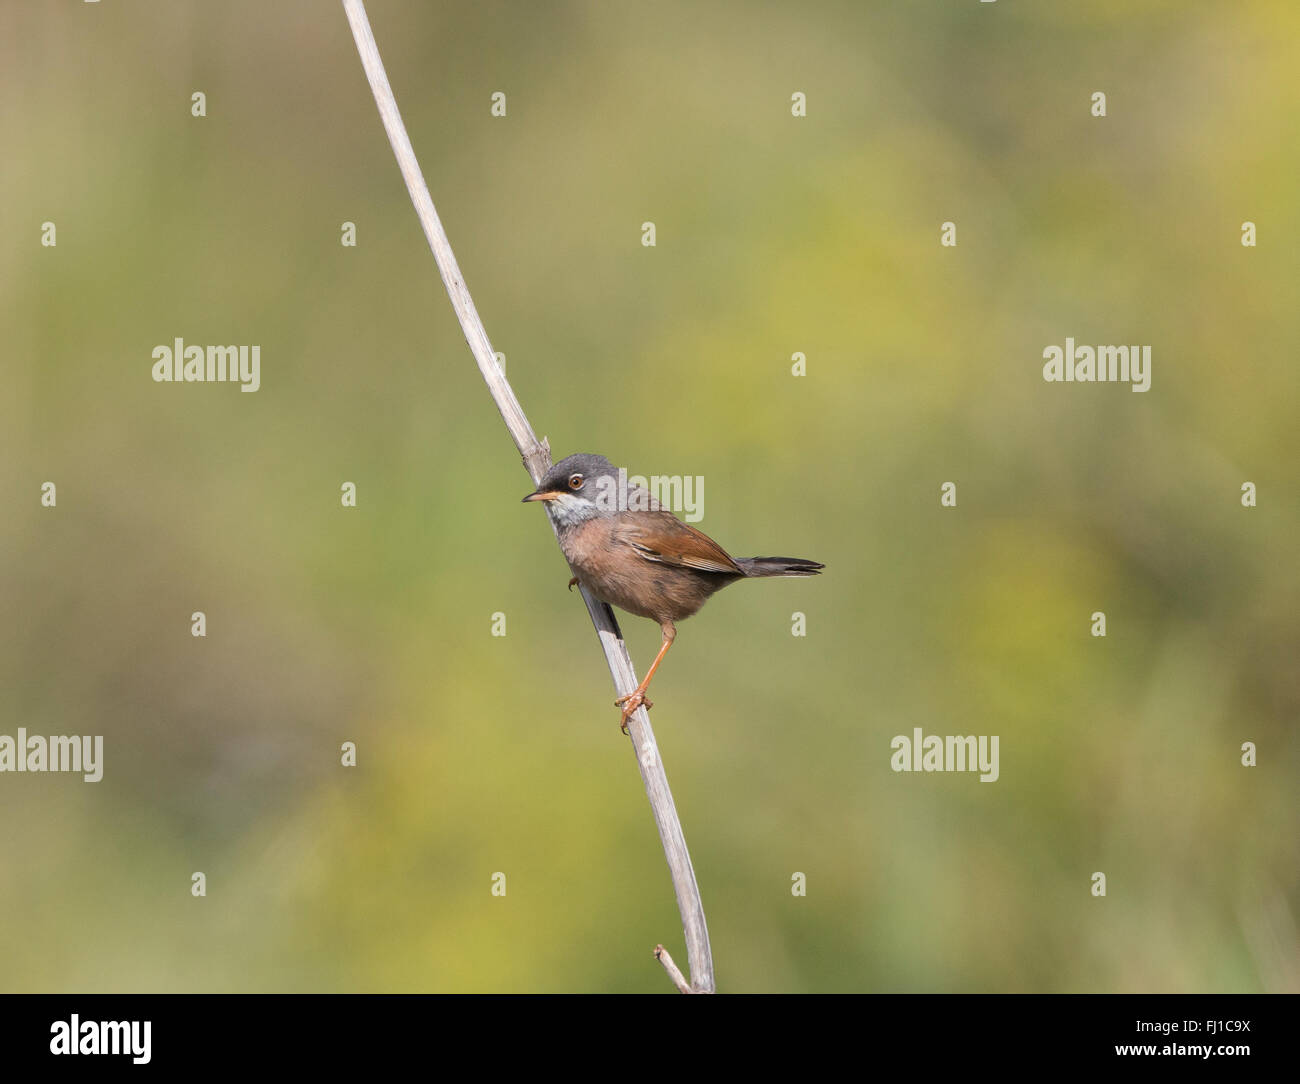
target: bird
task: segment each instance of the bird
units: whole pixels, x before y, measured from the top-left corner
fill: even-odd
[[[622,710],[620,725],[625,734],[629,717],[639,708],[654,706],[644,693],[676,636],[676,623],[694,615],[715,592],[732,583],[751,578],[812,576],[820,574],[825,565],[808,559],[783,557],[732,558],[716,541],[663,508],[646,489],[628,484],[624,474],[602,455],[578,452],[555,463],[522,502],[544,502],[556,527],[560,546],[573,574],[569,588],[579,583],[598,599],[634,615],[659,622],[663,638],[659,651],[637,690],[614,701]]]

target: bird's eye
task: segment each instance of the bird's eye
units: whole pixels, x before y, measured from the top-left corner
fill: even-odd
[[[584,476],[580,473],[575,473],[569,477],[568,483],[570,488],[574,490],[578,490],[581,489],[584,483]]]

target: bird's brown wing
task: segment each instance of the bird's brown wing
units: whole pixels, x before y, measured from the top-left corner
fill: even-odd
[[[668,511],[635,511],[619,513],[614,535],[616,539],[629,545],[645,560],[704,572],[741,576],[746,574],[729,555],[714,541],[702,532],[685,524]]]

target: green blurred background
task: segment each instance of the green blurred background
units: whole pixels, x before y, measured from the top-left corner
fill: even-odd
[[[721,991],[1296,991],[1298,618],[1296,462],[1300,8],[1292,2],[951,3],[370,3],[371,19],[411,136],[477,304],[522,403],[557,455],[597,450],[637,473],[705,476],[705,529],[734,553],[805,555],[828,563],[825,576],[732,588],[685,625],[656,682],[654,721],[700,879]],[[596,639],[546,523],[455,323],[336,2],[104,3],[0,7],[0,322],[4,391],[0,399],[0,732],[104,734],[106,778],[0,775],[0,988],[8,990],[668,991],[653,944],[686,958],[666,867]],[[262,345],[262,389],[153,383],[151,349],[174,339]],[[1041,350],[1065,340],[1153,345],[1153,389],[1043,383]],[[912,732],[1000,735],[1001,780],[890,771],[890,738]],[[642,671],[659,643],[653,623],[622,618]],[[342,481],[358,484],[359,508],[340,508]],[[38,505],[44,480],[58,484],[57,510]],[[958,484],[958,508],[940,508],[942,482]],[[1239,244],[1242,221],[1258,223],[1259,247]],[[189,635],[193,610],[208,614],[207,639]],[[1108,637],[1088,635],[1093,610],[1107,613]],[[1257,742],[1259,766],[1240,766],[1241,742]],[[1107,92],[1108,117],[1089,115],[1092,91]],[[958,248],[938,244],[945,220],[958,223]],[[357,223],[358,247],[340,246],[341,222]]]

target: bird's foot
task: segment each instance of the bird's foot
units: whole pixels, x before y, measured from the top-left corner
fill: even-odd
[[[579,583],[579,579],[576,575],[568,581],[568,589],[571,593],[572,588]]]
[[[646,698],[643,690],[639,689],[631,693],[617,699],[614,705],[622,707],[621,729],[624,734],[628,733],[627,723],[630,716],[643,705],[647,710],[653,707],[653,702]]]

